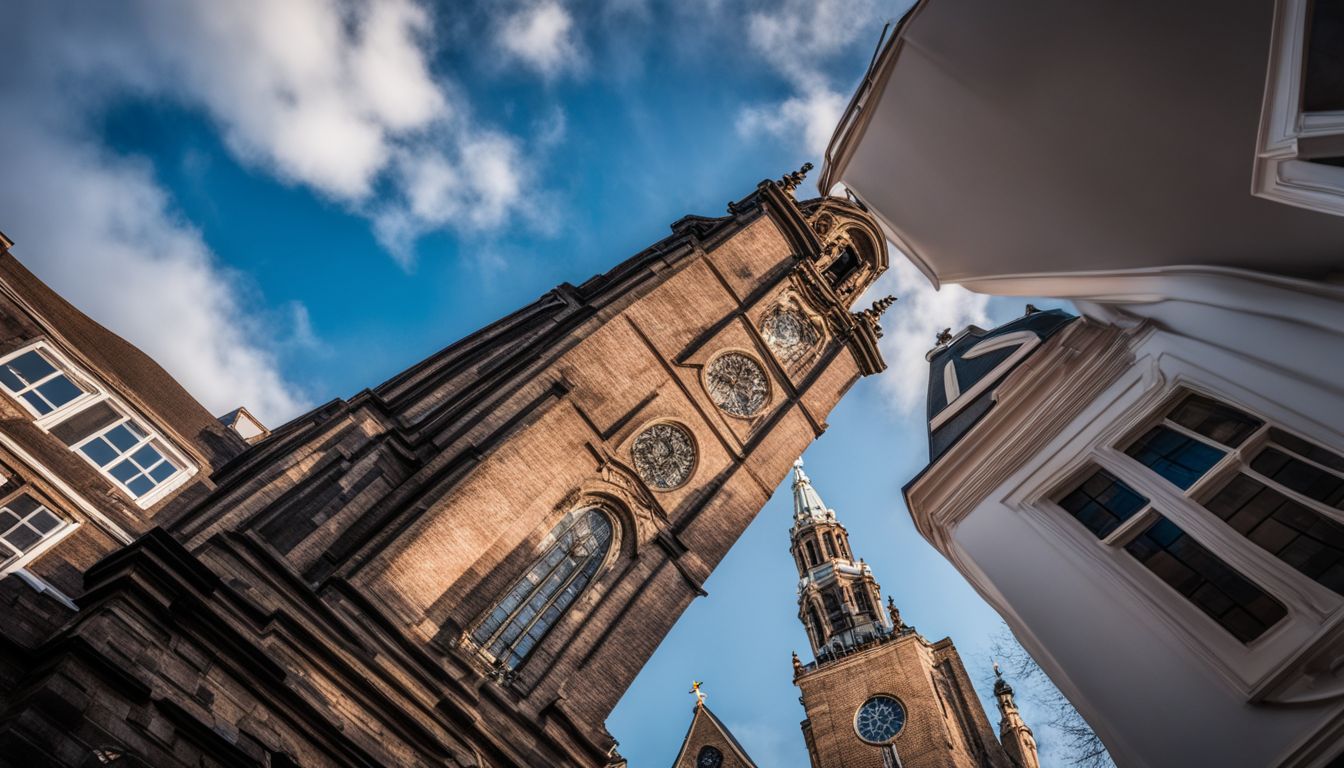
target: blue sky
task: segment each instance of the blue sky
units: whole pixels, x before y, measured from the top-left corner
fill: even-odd
[[[366,388],[564,281],[579,283],[666,235],[668,224],[688,213],[716,215],[760,181],[818,160],[837,118],[868,62],[884,21],[899,17],[907,2],[615,2],[599,5],[550,0],[482,4],[305,0],[189,4],[166,0],[82,4],[63,0],[21,0],[6,7],[8,62],[0,71],[5,117],[0,124],[0,225],[26,264],[87,312],[151,353],[217,414],[243,404],[273,426],[319,403]],[[890,372],[860,384],[832,416],[830,431],[807,452],[808,471],[906,617],[932,639],[952,634],[979,681],[998,619],[914,532],[898,489],[924,463],[923,352],[941,327],[1006,320],[1022,307],[949,288],[936,293],[897,255],[877,291],[902,297],[884,321]],[[788,654],[807,645],[797,620],[787,539],[789,492],[786,482],[732,552],[626,696],[608,724],[635,767],[669,764],[689,721],[691,679],[705,680],[710,704],[763,766],[806,766]]]

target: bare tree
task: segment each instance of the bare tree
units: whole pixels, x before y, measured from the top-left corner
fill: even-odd
[[[1057,736],[1061,754],[1067,764],[1084,768],[1114,768],[1115,765],[1101,740],[1081,715],[1020,643],[1005,624],[993,639],[991,649],[1005,676],[1014,687],[1017,698],[1026,700],[1037,710],[1047,713],[1045,725]],[[992,690],[993,678],[991,672],[987,683]]]

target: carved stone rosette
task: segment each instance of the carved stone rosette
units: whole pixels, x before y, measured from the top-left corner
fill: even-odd
[[[721,409],[731,415],[746,418],[756,416],[769,400],[769,386],[764,369],[755,359],[741,352],[726,352],[713,359],[705,370],[705,386],[712,402]]]
[[[649,487],[660,490],[669,490],[680,486],[690,477],[696,462],[696,451],[693,439],[687,430],[678,425],[667,423],[658,423],[647,428],[637,436],[631,447],[631,454],[634,466],[641,478]]]

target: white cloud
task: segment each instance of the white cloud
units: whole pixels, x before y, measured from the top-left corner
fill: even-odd
[[[476,123],[450,84],[431,72],[433,15],[416,0],[241,0],[223,3],[134,0],[110,5],[59,0],[22,0],[7,10],[7,66],[0,69],[0,91],[9,119],[0,122],[0,161],[9,183],[0,186],[0,225],[20,243],[15,252],[38,274],[87,312],[155,357],[212,411],[223,412],[243,403],[268,423],[277,423],[308,407],[308,398],[282,377],[277,354],[323,350],[301,303],[269,311],[215,257],[190,223],[183,221],[146,163],[114,154],[99,142],[93,130],[106,107],[128,96],[186,107],[214,123],[232,155],[252,168],[309,189],[371,219],[379,238],[398,247],[394,255],[409,268],[415,239],[429,230],[451,227],[477,232],[497,227],[524,208],[532,161],[515,138]],[[536,35],[558,25],[542,17]]]
[[[760,132],[794,143],[815,157],[823,154],[846,105],[848,96],[831,87],[819,67],[824,58],[846,51],[860,36],[874,33],[875,7],[869,0],[816,0],[786,0],[768,10],[751,14],[746,21],[747,39],[752,49],[780,73],[793,89],[794,94],[779,102],[746,106],[739,114],[736,126],[740,135],[747,136]]]
[[[739,114],[736,126],[738,133],[744,137],[763,132],[778,139],[797,142],[814,157],[823,155],[846,104],[845,96],[816,82],[808,89],[779,103],[746,107]]]
[[[24,183],[0,185],[0,220],[17,243],[15,250],[27,266],[81,309],[154,357],[212,412],[219,415],[242,404],[274,426],[309,406],[306,395],[284,380],[265,341],[270,330],[252,319],[235,278],[219,267],[196,231],[172,215],[167,199],[143,163],[108,157],[94,146],[60,139],[19,121],[4,121],[0,128],[7,175]]]
[[[868,291],[863,303],[880,296],[895,295],[899,301],[882,317],[883,336],[879,344],[889,368],[880,376],[879,383],[899,412],[908,412],[923,407],[926,398],[929,366],[924,354],[934,346],[936,334],[945,328],[951,328],[954,334],[969,324],[987,326],[989,296],[971,292],[957,285],[946,285],[936,291],[926,277],[890,242],[890,268]]]
[[[547,77],[553,77],[564,73],[581,71],[585,64],[585,55],[575,35],[573,18],[567,9],[556,0],[538,0],[502,17],[497,24],[496,42],[506,56]]]

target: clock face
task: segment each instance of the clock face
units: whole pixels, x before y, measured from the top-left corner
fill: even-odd
[[[698,755],[696,763],[696,768],[719,768],[722,764],[722,755],[720,751],[711,746],[706,746],[701,749]]]
[[[768,401],[769,387],[764,370],[757,361],[740,352],[727,352],[714,359],[708,366],[705,373],[705,384],[711,400],[727,413],[741,417],[751,417],[758,413]]]
[[[902,704],[895,698],[883,694],[871,698],[860,707],[855,716],[855,729],[861,739],[872,744],[887,744],[897,735],[905,724],[906,713]]]

